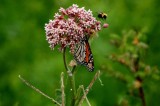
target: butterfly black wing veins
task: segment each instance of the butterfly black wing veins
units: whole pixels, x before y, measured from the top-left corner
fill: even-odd
[[[89,45],[87,37],[83,37],[85,38],[81,38],[83,39],[81,40],[79,45],[78,45],[77,49],[74,54],[74,58],[78,64],[79,64],[83,65],[87,67],[89,71],[94,71],[94,62],[92,53]]]

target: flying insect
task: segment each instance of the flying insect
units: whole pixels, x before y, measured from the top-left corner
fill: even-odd
[[[101,12],[99,13],[98,14],[98,18],[106,20],[107,18],[107,14],[102,12]]]

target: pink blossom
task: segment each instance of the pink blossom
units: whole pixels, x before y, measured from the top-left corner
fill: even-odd
[[[54,18],[54,19],[49,21],[49,23],[45,24],[46,38],[47,39],[49,44],[50,44],[51,49],[55,49],[53,48],[57,45],[60,45],[61,48],[59,49],[61,50],[65,47],[69,47],[71,52],[71,53],[75,53],[74,52],[76,46],[84,36],[89,36],[94,33],[91,32],[99,32],[97,31],[101,30],[101,23],[94,18],[91,10],[85,10],[84,7],[80,8],[75,4],[73,4],[73,5],[66,9],[62,8],[59,9],[59,13],[55,13]]]
[[[103,24],[103,28],[108,28],[109,26],[109,24],[105,23]]]

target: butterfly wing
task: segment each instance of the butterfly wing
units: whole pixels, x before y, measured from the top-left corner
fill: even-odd
[[[75,53],[74,52],[74,57],[78,64],[80,64],[85,66],[90,70],[88,71],[93,71],[94,69],[94,65],[93,56],[91,51],[90,46],[86,37],[84,37],[81,41]]]

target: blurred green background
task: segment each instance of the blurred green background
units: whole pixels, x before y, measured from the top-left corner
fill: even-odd
[[[87,71],[84,67],[78,67],[77,70],[78,70],[75,77],[77,88],[79,84],[83,84],[86,87],[89,83],[97,70],[103,66],[108,67],[114,67],[111,61],[105,57],[110,54],[116,49],[109,44],[109,34],[118,34],[120,37],[124,30],[127,31],[133,28],[137,28],[139,31],[143,30],[147,36],[147,42],[150,47],[149,47],[145,61],[152,66],[160,67],[160,42],[159,44],[160,36],[160,1],[158,0],[73,0],[26,0],[22,1],[18,0],[1,0],[0,3],[0,106],[50,106],[54,104],[49,100],[37,93],[20,81],[17,75],[21,75],[35,86],[50,96],[55,97],[55,90],[60,87],[60,76],[61,72],[65,70],[63,63],[62,53],[59,52],[57,47],[53,52],[48,46],[50,46],[46,40],[44,27],[45,23],[48,23],[49,19],[53,19],[54,13],[61,7],[67,8],[73,4],[77,4],[81,7],[85,7],[86,10],[91,9],[95,14],[102,11],[108,13],[108,18],[106,22],[110,25],[108,29],[104,29],[99,33],[99,37],[94,39],[92,42],[91,47],[94,56],[95,66],[95,72],[91,73]],[[116,79],[108,76],[106,70],[101,70],[102,74],[101,79],[104,85],[105,86],[101,86],[97,80],[93,87],[88,95],[89,100],[93,106],[118,106],[118,103],[123,95],[124,95],[128,86]],[[147,80],[144,87],[146,102],[147,100],[147,106],[159,106],[160,94],[160,85],[159,81],[155,80]],[[69,53],[67,59],[69,62],[72,58]],[[118,67],[122,69],[123,71],[123,67]],[[134,104],[137,100],[132,103]]]

